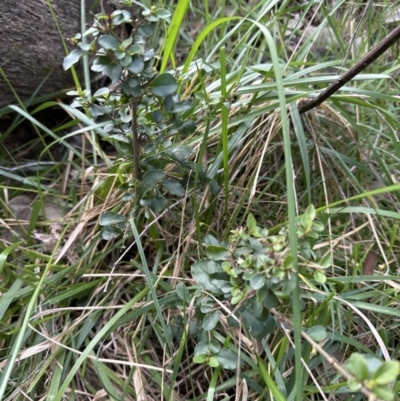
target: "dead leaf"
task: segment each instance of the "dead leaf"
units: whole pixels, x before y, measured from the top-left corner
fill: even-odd
[[[370,250],[367,255],[364,261],[363,268],[363,274],[366,275],[372,275],[374,271],[378,257],[378,255],[375,251],[371,250]]]

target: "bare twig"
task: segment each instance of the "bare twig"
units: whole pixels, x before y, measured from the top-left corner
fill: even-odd
[[[65,163],[67,162],[54,162],[50,161],[46,162],[47,161],[42,161],[40,162],[37,161],[33,162],[27,163],[20,165],[19,165],[12,167],[8,167],[0,165],[0,169],[11,172],[20,170],[36,168],[41,166],[56,165],[60,165]]]
[[[299,114],[304,113],[318,106],[326,100],[336,92],[344,85],[348,82],[384,53],[388,49],[398,40],[400,39],[400,24],[376,46],[369,52],[358,62],[345,73],[342,75],[318,96],[312,100],[299,105]]]

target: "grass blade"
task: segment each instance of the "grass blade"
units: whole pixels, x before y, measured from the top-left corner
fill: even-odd
[[[179,32],[189,4],[191,2],[188,0],[179,0],[176,5],[174,14],[169,28],[167,34],[167,38],[164,43],[165,43],[161,65],[160,71],[162,74],[165,70],[169,59],[171,58],[174,66],[176,62],[172,58],[173,53],[173,49],[179,36]]]
[[[169,338],[165,323],[158,300],[158,298],[153,285],[153,280],[149,269],[147,263],[143,248],[141,245],[140,237],[138,232],[136,228],[136,225],[132,217],[130,220],[131,227],[138,249],[141,260],[148,284],[149,288],[157,313],[157,315],[166,337],[166,343],[170,346],[171,339]]]
[[[269,31],[261,24],[255,21],[252,21],[263,33],[267,41],[271,55],[277,86],[282,125],[282,131],[284,146],[287,194],[287,202],[289,229],[289,233],[290,251],[293,258],[293,265],[296,271],[295,275],[296,285],[292,295],[292,302],[294,333],[295,347],[295,371],[296,393],[297,401],[303,401],[303,373],[301,360],[302,356],[301,347],[302,341],[301,337],[302,319],[300,307],[299,269],[297,256],[298,248],[296,220],[296,206],[295,187],[291,151],[291,143],[286,105],[286,101],[284,92],[282,75],[275,43]]]

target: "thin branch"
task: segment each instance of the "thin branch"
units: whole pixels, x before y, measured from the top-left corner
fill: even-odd
[[[312,100],[299,105],[299,111],[300,114],[304,113],[318,106],[326,100],[353,78],[384,53],[388,49],[398,40],[400,39],[400,24],[376,46],[351,68],[347,72],[342,75],[318,96]]]
[[[35,161],[35,162],[26,163],[21,165],[19,165],[12,167],[8,167],[1,165],[0,164],[0,169],[11,172],[20,170],[29,169],[34,169],[38,167],[44,166],[55,165],[61,165],[65,163],[66,162],[54,162],[50,161],[46,162],[45,161],[39,162]]]

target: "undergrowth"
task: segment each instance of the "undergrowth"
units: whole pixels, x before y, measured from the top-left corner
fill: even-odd
[[[72,100],[10,105],[0,110],[9,119],[1,134],[2,217],[0,311],[0,399],[155,400],[393,400],[398,398],[399,350],[399,267],[397,262],[399,205],[398,162],[400,155],[398,107],[398,43],[321,105],[304,114],[299,111],[302,102],[313,99],[390,32],[396,7],[390,2],[310,2],[276,1],[218,3],[181,1],[154,5],[124,0],[112,14],[97,14],[86,30],[71,39],[76,47],[63,61],[66,70],[85,59],[86,80],[68,94]],[[12,145],[8,138],[25,129],[30,140]],[[103,77],[90,84],[88,68]],[[42,116],[59,112],[56,124]]]

